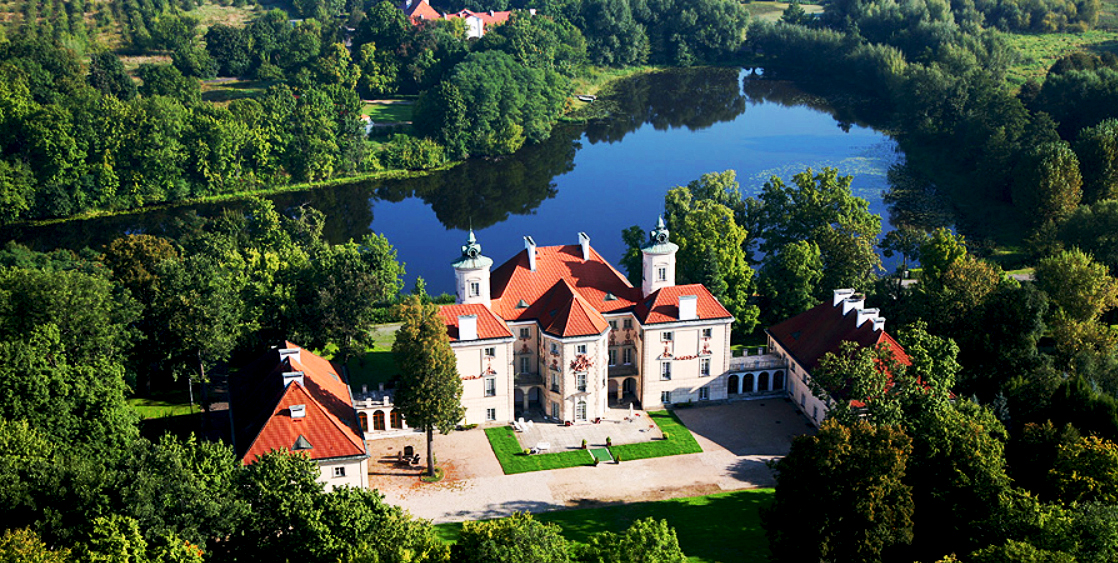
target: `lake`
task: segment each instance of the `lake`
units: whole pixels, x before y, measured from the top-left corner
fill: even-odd
[[[584,124],[559,124],[549,140],[499,160],[471,160],[449,170],[414,179],[362,182],[270,197],[282,208],[308,204],[327,213],[327,238],[336,243],[373,231],[386,235],[406,264],[408,289],[418,275],[425,278],[430,293],[453,292],[452,262],[472,225],[484,252],[498,265],[523,248],[523,236],[531,235],[540,246],[578,243],[577,232],[586,231],[598,252],[616,265],[624,250],[620,231],[635,224],[650,230],[663,208],[663,197],[670,188],[690,182],[705,173],[735,169],[744,194],[756,194],[771,176],[790,177],[806,168],[836,167],[841,174],[852,175],[855,194],[870,201],[870,209],[889,221],[882,199],[888,168],[902,158],[890,137],[862,124],[839,122],[825,101],[803,93],[789,82],[767,79],[743,69],[678,69],[627,79],[615,95],[594,103],[614,105],[616,118]],[[206,216],[238,203],[228,202],[64,223],[47,227],[11,229],[8,236],[37,249],[98,247],[121,233],[156,232],[170,219],[193,210]]]

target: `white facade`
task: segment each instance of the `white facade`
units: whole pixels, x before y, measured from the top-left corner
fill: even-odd
[[[327,486],[328,490],[344,486],[363,488],[368,488],[368,456],[358,459],[337,459],[317,460],[320,468],[320,475],[317,480]]]

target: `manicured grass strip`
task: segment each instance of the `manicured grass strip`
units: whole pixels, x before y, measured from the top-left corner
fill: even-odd
[[[374,123],[403,122],[412,120],[414,106],[411,104],[367,104],[362,109],[362,113],[369,116]]]
[[[140,398],[136,397],[127,399],[128,404],[132,406],[134,410],[138,412],[143,419],[149,419],[164,418],[201,412],[201,406],[197,404],[192,411],[189,403],[170,402],[146,398]]]
[[[620,457],[623,463],[627,461],[683,454],[699,453],[703,451],[690,432],[671,411],[654,411],[647,414],[651,419],[669,438],[665,440],[656,440],[649,442],[612,446],[611,451],[615,457]]]
[[[485,433],[498,460],[505,474],[511,474],[589,465],[593,464],[593,457],[587,454],[586,450],[570,450],[556,453],[529,455],[525,455],[515,436],[514,431],[510,426],[485,428]]]
[[[608,449],[604,448],[596,448],[594,449],[590,449],[589,451],[592,457],[602,462],[609,462],[613,460]]]
[[[769,553],[767,540],[760,524],[760,509],[771,502],[774,489],[752,489],[703,496],[610,506],[601,508],[559,511],[535,515],[538,520],[561,525],[565,538],[584,544],[592,534],[603,531],[621,532],[638,519],[650,517],[666,520],[675,529],[681,548],[693,563],[735,562],[760,563],[769,561]],[[457,540],[461,527],[460,523],[435,525],[435,530],[441,539],[449,543]]]

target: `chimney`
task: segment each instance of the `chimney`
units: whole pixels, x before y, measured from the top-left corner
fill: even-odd
[[[879,311],[878,309],[858,309],[856,319],[856,327],[859,327],[867,321],[871,321],[877,318]]]
[[[457,317],[459,326],[459,340],[462,341],[478,339],[477,326],[477,315],[462,315]]]
[[[679,320],[683,321],[690,320],[695,320],[698,318],[697,311],[697,295],[683,295],[679,297]]]
[[[525,236],[524,238],[529,264],[529,270],[533,272],[536,271],[536,244],[534,240],[531,236]]]
[[[300,348],[280,348],[278,350],[280,362],[282,363],[284,359],[289,358],[296,362],[300,362]]]
[[[879,316],[873,319],[873,328],[874,332],[883,331],[885,322],[885,318]]]
[[[843,315],[847,314],[851,310],[861,309],[864,304],[864,295],[860,294],[855,294],[852,296],[847,298],[843,303]]]
[[[293,382],[298,382],[301,386],[304,385],[304,372],[300,371],[293,372],[286,372],[282,374],[284,389]]]
[[[294,419],[298,419],[305,418],[306,412],[306,404],[299,404],[297,405],[292,405],[289,407],[291,416]]]
[[[579,232],[578,234],[579,244],[581,248],[582,255],[582,259],[585,261],[590,259],[590,239],[588,235],[584,232]]]
[[[837,306],[841,303],[846,299],[854,294],[854,289],[837,289],[833,291],[833,301],[832,306]]]

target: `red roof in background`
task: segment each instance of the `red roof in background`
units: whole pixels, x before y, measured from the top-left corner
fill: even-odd
[[[698,320],[707,320],[727,318],[732,318],[732,314],[701,284],[690,284],[688,285],[663,287],[655,292],[647,299],[637,305],[634,312],[643,324],[650,324],[674,322],[679,320],[679,297],[694,294],[697,298],[696,309]]]
[[[500,11],[476,12],[464,9],[456,13],[446,15],[446,19],[457,18],[465,18],[471,16],[475,16],[482,20],[483,24],[487,25],[505,23],[509,18],[512,12],[510,11]]]
[[[640,289],[632,287],[624,276],[610,265],[591,247],[589,260],[583,260],[580,245],[536,247],[536,271],[529,271],[527,250],[523,250],[492,272],[491,281],[494,311],[503,318],[510,321],[535,319],[540,309],[532,307],[561,280],[565,280],[573,290],[583,298],[589,306],[601,313],[624,310],[634,306],[640,298]],[[527,304],[527,308],[516,308],[521,299]],[[606,299],[610,294],[617,299]]]
[[[429,5],[427,0],[417,0],[410,6],[402,8],[405,14],[413,24],[423,20],[428,20],[441,19],[442,15]]]
[[[857,311],[853,308],[843,316],[842,311],[842,304],[833,305],[829,302],[824,302],[811,309],[771,327],[767,331],[801,366],[810,371],[816,367],[820,359],[828,352],[838,353],[842,342],[847,341],[856,342],[864,347],[872,347],[883,343],[892,350],[897,361],[905,365],[911,365],[911,361],[898,342],[883,330],[874,331],[872,321],[868,321],[859,326],[855,326]]]
[[[448,329],[448,336],[452,342],[458,340],[458,316],[477,315],[478,319],[477,326],[478,340],[513,337],[505,323],[483,304],[457,304],[455,305],[447,305],[440,308],[439,313]]]
[[[230,379],[231,404],[238,457],[246,464],[251,464],[257,457],[270,451],[284,449],[293,450],[300,435],[312,447],[301,451],[315,460],[366,455],[363,436],[347,385],[329,362],[287,341],[285,347],[299,349],[299,360],[289,357],[281,360],[278,349],[271,350]],[[284,387],[283,372],[303,371],[303,383],[293,382]],[[305,404],[305,417],[292,419],[290,406]]]

